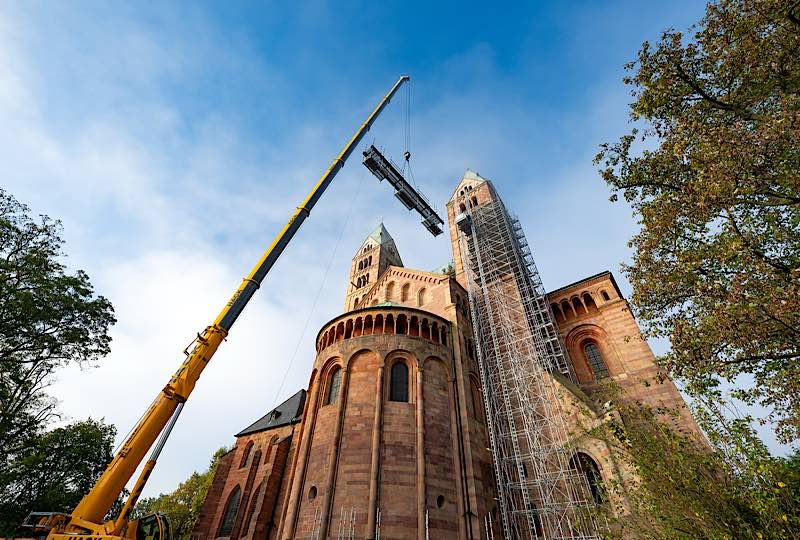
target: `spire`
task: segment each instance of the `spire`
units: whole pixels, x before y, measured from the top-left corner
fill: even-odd
[[[382,221],[379,225],[368,237],[371,238],[380,245],[393,240],[393,239],[384,225]]]
[[[357,308],[362,305],[365,295],[389,266],[404,266],[397,250],[394,240],[381,220],[380,224],[363,242],[353,258],[345,300],[345,311]]]
[[[471,189],[476,188],[483,183],[492,184],[488,179],[483,177],[478,173],[467,168],[460,181],[455,188],[449,200],[451,202],[459,196],[463,196],[466,188]]]

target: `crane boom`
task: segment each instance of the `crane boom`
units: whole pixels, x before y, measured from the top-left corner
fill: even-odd
[[[402,75],[337,156],[258,261],[211,324],[198,334],[191,351],[132,431],[94,486],[84,497],[64,523],[52,529],[49,535],[50,540],[62,539],[69,535],[82,534],[109,536],[120,534],[121,520],[103,522],[105,516],[136,470],[159,435],[173,424],[182,403],[187,400],[202,372],[231,328],[270,270],[336,175],[363,137],[403,83],[410,79]],[[141,492],[141,488],[154,464],[152,456],[147,471],[140,479],[134,492]],[[125,507],[129,510],[132,505],[130,501]],[[119,516],[126,522],[128,516]],[[158,446],[163,446],[163,439]]]

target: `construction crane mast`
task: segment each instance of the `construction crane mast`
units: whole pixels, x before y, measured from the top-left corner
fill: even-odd
[[[70,515],[54,513],[32,513],[24,523],[38,532],[48,532],[48,540],[74,540],[78,537],[89,537],[94,540],[146,536],[168,540],[170,536],[168,521],[162,516],[151,516],[138,520],[135,525],[129,518],[131,512],[187,399],[191,394],[201,374],[226,336],[275,263],[325,191],[374,122],[403,84],[411,79],[407,76],[401,76],[337,156],[306,197],[211,324],[200,332],[185,351],[186,358],[158,395],[124,442],[104,472]],[[152,446],[153,450],[119,516],[104,522],[106,514],[123,491]],[[143,532],[143,524],[150,528]]]

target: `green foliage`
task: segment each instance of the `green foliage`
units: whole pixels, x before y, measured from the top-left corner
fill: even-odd
[[[140,517],[146,514],[157,512],[165,513],[169,518],[173,528],[173,535],[178,540],[188,540],[199,514],[202,504],[211,485],[220,459],[229,449],[222,447],[214,453],[208,469],[202,474],[195,472],[185,481],[180,484],[173,492],[155,497],[140,500],[137,504],[134,515]]]
[[[0,471],[0,536],[19,534],[26,534],[17,527],[30,511],[52,511],[69,513],[92,486],[113,457],[113,443],[116,431],[112,425],[90,419],[75,423],[29,438]]]
[[[640,126],[614,144],[604,144],[596,159],[604,179],[614,191],[612,201],[622,194],[640,220],[641,230],[630,242],[635,251],[633,263],[625,269],[633,288],[632,303],[649,336],[670,338],[673,349],[662,359],[672,375],[712,386],[717,376],[734,382],[743,374],[755,383],[737,391],[737,397],[751,404],[760,403],[770,409],[784,442],[800,437],[800,173],[800,2],[781,0],[720,0],[708,4],[706,14],[688,39],[680,32],[668,29],[656,44],[644,43],[624,82],[632,87],[631,117]]]
[[[59,260],[62,254],[61,223],[42,215],[37,222],[29,216],[30,210],[0,188],[0,467],[32,437],[36,437],[51,418],[56,415],[55,402],[44,392],[56,368],[69,364],[90,365],[108,353],[110,341],[108,330],[115,320],[110,302],[101,296],[95,297],[88,276],[80,269],[71,275]]]
[[[747,418],[733,421],[723,419],[719,410],[704,409],[697,414],[704,426],[725,438],[724,448],[710,449],[690,434],[681,433],[672,422],[673,411],[652,408],[639,402],[615,400],[622,421],[609,421],[593,433],[617,447],[631,471],[635,471],[636,480],[627,485],[613,484],[606,487],[616,494],[616,513],[609,512],[612,536],[655,539],[779,539],[800,538],[800,452],[787,458],[773,458],[756,436]],[[622,500],[628,504],[627,511],[620,512]]]

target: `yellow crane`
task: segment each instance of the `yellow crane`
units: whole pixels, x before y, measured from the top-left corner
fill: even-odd
[[[39,512],[30,513],[24,524],[40,534],[47,533],[47,540],[107,540],[126,539],[171,540],[171,531],[168,519],[162,514],[153,514],[131,521],[130,515],[183,408],[204,369],[268,273],[333,179],[379,115],[402,85],[411,79],[407,76],[401,76],[337,156],[267,249],[212,323],[201,332],[185,350],[186,358],[158,395],[129,435],[96,483],[70,514]],[[108,521],[105,517],[128,483],[151,447],[152,452],[118,516]]]

